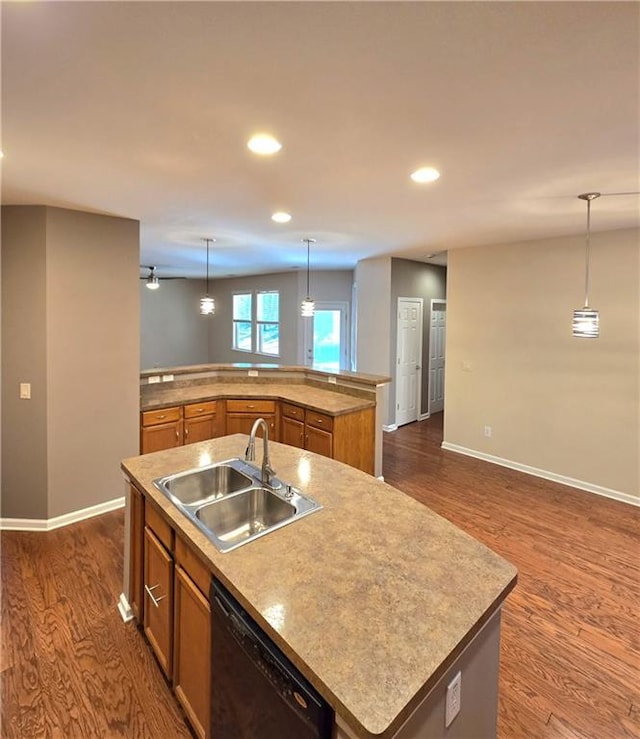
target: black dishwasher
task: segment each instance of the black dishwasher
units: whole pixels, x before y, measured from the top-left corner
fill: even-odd
[[[210,598],[212,609],[211,662],[211,734],[213,739],[330,739],[334,717],[333,710],[233,597],[215,578],[211,586]]]

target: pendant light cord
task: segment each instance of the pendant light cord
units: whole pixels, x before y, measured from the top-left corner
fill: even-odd
[[[585,283],[585,307],[589,307],[589,281],[590,259],[590,218],[591,200],[590,197],[587,201],[587,226],[586,249]]]
[[[307,247],[307,298],[310,294],[310,239],[306,239]]]

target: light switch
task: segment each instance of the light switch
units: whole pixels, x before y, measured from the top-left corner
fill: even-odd
[[[20,383],[20,391],[19,395],[20,399],[31,399],[31,383]]]

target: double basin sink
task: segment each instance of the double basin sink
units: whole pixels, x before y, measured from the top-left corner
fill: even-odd
[[[296,489],[273,476],[267,486],[261,482],[261,469],[239,458],[229,460],[163,477],[154,481],[155,486],[212,541],[220,551],[227,552],[267,534],[320,509],[321,505]]]

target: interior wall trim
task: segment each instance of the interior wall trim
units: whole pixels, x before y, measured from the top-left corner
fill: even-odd
[[[99,515],[114,510],[124,507],[125,503],[125,497],[121,497],[86,508],[49,519],[0,518],[0,530],[8,531],[12,530],[19,531],[29,531],[33,532],[42,531],[49,531]]]
[[[382,428],[384,432],[392,432],[397,430],[398,428],[397,424],[393,423],[394,424],[383,424]]]
[[[613,499],[635,506],[640,507],[640,498],[629,494],[604,487],[517,462],[443,441],[440,448],[479,459],[485,461],[568,486]]]

